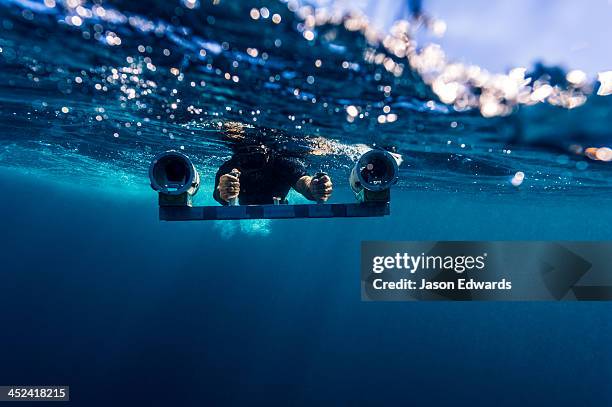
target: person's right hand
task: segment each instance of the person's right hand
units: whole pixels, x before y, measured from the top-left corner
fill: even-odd
[[[230,173],[221,176],[219,180],[218,190],[220,195],[221,199],[227,202],[231,199],[235,198],[239,195],[240,189],[240,185],[239,178],[235,176]],[[237,170],[232,170],[232,172],[237,172]]]

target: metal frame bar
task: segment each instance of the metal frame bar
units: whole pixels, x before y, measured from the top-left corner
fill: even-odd
[[[159,206],[159,219],[166,221],[226,220],[255,219],[280,219],[313,218],[382,217],[390,214],[390,204],[386,202],[368,202],[345,204],[340,203],[330,204],[302,204],[280,205],[257,205],[235,206],[201,206],[197,207],[181,206]]]

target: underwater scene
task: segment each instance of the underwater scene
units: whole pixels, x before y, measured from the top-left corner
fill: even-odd
[[[377,303],[360,301],[359,248],[364,240],[612,240],[612,73],[605,66],[549,63],[545,48],[531,64],[489,68],[461,57],[462,45],[441,39],[454,28],[442,18],[457,7],[442,1],[344,1],[168,0],[164,1],[0,0],[0,237],[0,385],[70,385],[70,406],[168,405],[612,405],[612,321],[609,304],[529,302],[475,303],[427,302]],[[193,205],[226,205],[215,192],[225,164],[240,146],[261,148],[303,166],[303,174],[326,174],[334,188],[322,199],[331,203],[356,202],[348,175],[364,152],[389,151],[398,165],[397,183],[391,188],[390,216],[346,219],[261,219],[175,223],[159,221],[157,192],[151,189],[150,164],[160,153],[172,149],[189,157],[199,175],[199,192],[193,196]],[[294,188],[286,196],[289,203],[303,204],[317,199]],[[597,2],[598,21],[608,21],[612,5]],[[476,18],[464,30],[483,37]],[[503,16],[504,7],[491,5],[491,14]],[[564,8],[581,8],[577,2],[563,1]]]

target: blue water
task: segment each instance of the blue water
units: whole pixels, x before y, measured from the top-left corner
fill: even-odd
[[[297,27],[301,20],[282,3],[266,2],[265,7],[281,16],[281,24],[249,18],[250,1],[207,3],[192,11],[174,2],[106,2],[104,19],[85,17],[75,26],[76,9],[25,1],[5,1],[0,3],[0,218],[2,226],[0,288],[0,384],[69,384],[74,405],[338,404],[343,405],[413,404],[420,405],[610,405],[611,327],[608,304],[507,303],[361,303],[358,248],[362,240],[531,240],[610,240],[610,164],[575,153],[577,148],[611,146],[607,122],[612,112],[608,98],[590,94],[585,104],[571,111],[543,104],[521,107],[509,116],[483,119],[476,109],[460,112],[440,102],[419,75],[406,68],[399,78],[362,58],[366,43],[362,35],[333,25],[318,28],[316,41],[306,41]],[[336,184],[333,202],[352,200],[344,180],[355,158],[370,145],[394,146],[403,157],[400,182],[392,197],[392,216],[382,219],[265,221],[173,224],[157,221],[156,195],[149,189],[146,169],[153,154],[168,148],[182,149],[192,157],[204,180],[197,203],[211,203],[211,175],[230,154],[226,140],[232,134],[264,138],[306,157],[311,171],[328,170]],[[390,124],[376,122],[386,105],[398,119]],[[518,189],[509,181],[518,170],[526,174]],[[355,106],[364,117],[348,118],[347,106]]]

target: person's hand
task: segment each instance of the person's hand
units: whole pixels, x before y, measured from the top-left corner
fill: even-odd
[[[331,195],[333,189],[333,185],[329,176],[325,174],[317,177],[312,177],[309,187],[310,194],[315,201],[327,201]]]
[[[232,199],[238,197],[240,190],[240,185],[239,178],[231,174],[239,171],[237,170],[232,170],[232,173],[223,175],[219,178],[219,182],[218,189],[220,197],[224,201],[228,202]]]

